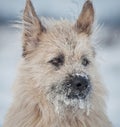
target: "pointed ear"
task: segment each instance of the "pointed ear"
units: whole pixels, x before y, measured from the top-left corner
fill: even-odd
[[[83,6],[82,12],[81,13],[78,19],[76,24],[75,25],[75,29],[76,29],[78,33],[82,33],[82,32],[87,34],[90,35],[92,31],[92,27],[94,20],[94,10],[92,2],[89,0],[87,0]]]
[[[43,32],[45,32],[45,28],[42,25],[38,17],[30,0],[27,0],[26,2],[26,6],[24,11],[23,20],[24,29],[22,30],[24,30],[23,33],[23,56],[24,56],[28,53],[32,51],[38,44],[40,40],[40,37]]]

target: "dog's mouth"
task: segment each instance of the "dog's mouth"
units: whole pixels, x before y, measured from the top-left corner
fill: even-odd
[[[90,98],[91,88],[91,86],[90,86],[86,88],[81,91],[79,89],[77,90],[71,90],[71,88],[67,88],[64,86],[65,84],[60,87],[56,86],[54,86],[52,87],[48,95],[49,97],[49,99],[57,108],[62,106],[67,107],[65,108],[71,107],[75,109],[79,109],[77,108],[83,109],[88,105],[89,105],[88,103]]]
[[[86,99],[89,94],[90,94],[91,87],[90,85],[87,89],[85,88],[84,90],[80,91],[79,89],[77,90],[72,90],[68,89],[66,95],[67,98],[70,99],[74,99],[72,100],[77,99],[78,100],[82,99],[82,100]]]
[[[62,86],[60,87],[62,88],[55,86],[54,85],[51,89],[51,93],[52,93],[57,96],[64,96],[66,99],[71,100],[84,100],[88,97],[86,96],[89,96],[91,89],[91,85],[87,86],[87,89],[85,86],[84,89],[80,90],[82,89],[71,89],[70,85],[66,84],[65,84]],[[66,86],[68,87],[65,87]]]
[[[77,91],[72,91],[69,89],[65,89],[63,85],[61,88],[56,86],[55,86],[53,87],[52,87],[50,91],[52,91],[48,93],[48,98],[51,104],[52,102],[53,106],[54,104],[55,110],[57,113],[61,113],[67,111],[71,111],[71,113],[75,113],[79,112],[79,114],[85,112],[86,112],[88,116],[89,112],[90,106],[91,105],[90,100],[90,89],[92,88],[89,88],[85,90],[81,91],[83,92]],[[79,111],[80,109],[80,113]]]
[[[82,100],[86,99],[88,95],[89,95],[91,90],[91,86],[90,79],[87,77],[79,75],[78,75],[76,76],[75,76],[69,79],[70,80],[66,80],[60,85],[53,85],[51,88],[51,92],[56,94],[57,95],[64,95],[67,99],[74,100],[78,100],[82,99]]]
[[[66,80],[62,83],[58,85],[57,83],[57,85],[55,84],[49,89],[48,96],[49,101],[54,105],[57,111],[59,111],[63,109],[72,109],[74,111],[80,109],[86,109],[86,107],[89,107],[90,103],[89,105],[90,100],[91,90],[91,84],[89,78],[82,76],[78,75],[76,76],[71,78],[71,80],[69,77],[69,80]]]

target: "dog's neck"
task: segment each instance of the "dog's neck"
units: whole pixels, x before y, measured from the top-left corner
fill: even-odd
[[[85,112],[81,114],[80,112],[76,112],[76,114],[73,114],[72,111],[63,112],[63,114],[62,115],[54,112],[54,108],[52,111],[51,108],[52,107],[44,107],[44,109],[42,109],[43,112],[41,116],[41,120],[39,122],[38,120],[38,125],[45,127],[48,127],[49,124],[49,127],[97,127],[95,126],[100,127],[104,127],[108,125],[108,119],[107,118],[104,112],[93,112],[92,110],[88,116]],[[111,127],[111,122],[109,126],[110,127]],[[100,125],[103,124],[102,126]],[[107,122],[105,122],[106,120]]]

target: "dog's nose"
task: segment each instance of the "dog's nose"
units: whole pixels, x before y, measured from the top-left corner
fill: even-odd
[[[71,87],[75,90],[79,90],[80,92],[84,90],[88,87],[89,84],[87,79],[85,77],[79,76],[75,76],[77,77],[74,77],[71,83]]]
[[[68,95],[68,98],[73,98],[71,99],[78,98],[76,99],[82,98],[82,99],[86,98],[86,97],[88,94],[90,90],[91,85],[90,84],[90,80],[85,76],[75,75],[77,76],[72,77],[69,81],[69,83],[67,89],[71,91]]]

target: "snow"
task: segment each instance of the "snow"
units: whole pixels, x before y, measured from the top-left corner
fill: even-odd
[[[2,125],[4,118],[6,112],[12,100],[12,93],[11,89],[13,82],[15,78],[16,72],[17,64],[19,60],[21,52],[20,49],[20,34],[17,33],[19,32],[15,30],[11,30],[10,28],[3,27],[0,27],[0,71],[1,69],[0,74],[0,125]]]
[[[77,6],[76,5],[74,6],[73,3],[74,2],[81,5],[83,4],[84,0],[50,0],[52,1],[46,0],[31,0],[33,3],[36,9],[39,13],[39,15],[54,16],[58,18],[58,17],[63,15],[64,16],[66,17],[70,12],[70,8],[71,9],[75,10],[76,10]],[[96,0],[93,0],[94,6],[95,6],[96,14],[99,18],[103,18],[110,17],[115,14],[115,15],[118,14],[119,16],[120,0],[116,0],[112,1],[108,0],[101,0],[96,2]],[[19,0],[21,1],[16,0],[12,0],[12,2],[9,0],[0,0],[0,16],[7,17],[18,17],[23,10],[25,5],[25,1],[27,0]],[[78,10],[77,14],[77,16],[79,12]],[[74,7],[74,9],[73,9],[73,5]]]

